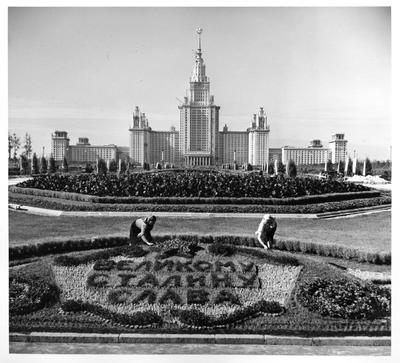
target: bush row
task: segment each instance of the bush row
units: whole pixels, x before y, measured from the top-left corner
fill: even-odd
[[[104,204],[81,202],[64,201],[60,199],[44,198],[27,195],[23,195],[14,193],[9,193],[9,202],[22,205],[38,207],[48,209],[68,211],[107,211],[124,212],[128,211],[143,212],[190,212],[194,213],[198,212],[209,213],[271,213],[275,214],[284,213],[306,213],[310,214],[330,212],[348,209],[355,209],[367,207],[391,204],[391,197],[388,195],[373,198],[349,200],[337,202],[329,202],[316,204],[296,205],[210,205],[207,204],[187,205],[137,204],[133,205],[125,204]]]
[[[128,237],[103,237],[98,238],[75,240],[68,240],[60,242],[45,242],[36,244],[11,247],[9,249],[9,261],[14,260],[28,258],[34,256],[39,256],[76,251],[122,246],[128,243]],[[341,246],[289,240],[275,240],[272,248],[283,251],[297,252],[322,256],[353,260],[375,264],[380,264],[391,265],[391,253],[382,253],[368,252]],[[238,246],[259,247],[257,239],[253,237],[240,236],[184,235],[160,235],[156,237],[158,243],[169,240],[178,239],[195,243],[212,244],[225,244]],[[257,257],[276,259],[279,263],[280,256],[273,256],[272,251],[256,250],[243,250],[240,248],[235,248],[239,252],[243,252],[253,254]],[[295,260],[281,256],[286,260],[282,263],[296,264]],[[104,256],[98,258],[107,258],[107,252],[101,252]],[[118,249],[116,253],[121,253]]]
[[[88,263],[94,261],[100,261],[107,260],[111,257],[122,255],[129,257],[141,257],[147,254],[147,251],[138,246],[134,248],[119,247],[115,248],[107,248],[109,249],[78,255],[64,255],[58,256],[54,259],[54,263],[58,265],[67,266],[76,266],[82,264]]]
[[[106,204],[154,204],[158,205],[171,204],[179,205],[186,204],[213,204],[222,205],[226,204],[247,205],[299,205],[321,203],[367,198],[379,197],[381,193],[378,191],[362,191],[338,193],[332,193],[316,195],[308,195],[299,197],[277,198],[273,198],[219,197],[208,198],[194,197],[99,197],[76,193],[29,188],[25,188],[14,186],[10,186],[9,191],[15,193],[76,201]]]
[[[50,242],[43,242],[35,244],[24,245],[12,247],[9,248],[9,261],[14,260],[27,258],[35,256],[41,256],[77,251],[106,248],[121,246],[127,244],[128,240],[126,237],[105,237],[103,238],[79,239]]]
[[[331,257],[357,261],[363,263],[365,262],[380,265],[391,265],[391,253],[378,252],[369,252],[337,245],[333,244],[318,244],[311,242],[307,242],[288,240],[277,240],[272,248],[290,252],[297,252],[309,254],[313,254],[326,257]]]

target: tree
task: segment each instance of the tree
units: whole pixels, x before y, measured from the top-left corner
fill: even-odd
[[[286,171],[285,165],[283,164],[281,160],[279,160],[277,164],[277,169],[278,173],[283,173],[283,175]]]
[[[93,166],[89,163],[86,163],[85,168],[85,172],[88,173],[92,173],[94,170]]]
[[[125,160],[121,160],[120,167],[120,173],[125,173],[127,169],[127,164]]]
[[[349,158],[348,163],[347,176],[352,176],[352,174],[353,162],[351,158]]]
[[[12,152],[11,154],[13,147],[13,139],[11,135],[9,133],[8,135],[8,157],[9,161],[11,158]]]
[[[327,172],[329,173],[334,171],[333,169],[333,165],[331,160],[329,159],[327,162]]]
[[[338,163],[338,167],[339,173],[343,174],[344,175],[345,166],[343,162],[339,160]]]
[[[273,175],[274,173],[274,166],[271,162],[268,166],[268,173],[269,175]]]
[[[24,155],[21,155],[20,158],[20,173],[25,175],[29,174],[29,169],[28,171],[29,166],[29,162],[28,158]]]
[[[24,150],[23,154],[27,156],[29,158],[32,151],[32,147],[31,136],[27,133],[26,132],[24,140],[24,144],[23,148]]]
[[[55,160],[53,156],[50,156],[49,163],[49,172],[51,173],[55,173],[57,168],[56,169],[56,165]]]
[[[288,176],[292,178],[295,178],[297,175],[297,168],[295,162],[293,160],[289,160],[288,167]]]
[[[48,166],[47,159],[43,156],[41,157],[40,168],[40,173],[43,174],[47,173]]]
[[[358,175],[362,175],[362,173],[361,166],[359,162],[356,163],[355,174]]]
[[[20,147],[20,139],[14,132],[13,135],[11,137],[11,142],[13,153],[13,158],[14,160],[17,159],[17,153]]]
[[[366,166],[366,175],[372,175],[373,170],[372,168],[372,164],[369,158],[366,158],[366,162],[365,160]]]
[[[117,172],[118,168],[118,166],[115,160],[113,159],[112,159],[109,164],[109,171],[112,172]]]
[[[34,154],[33,152],[32,163],[32,174],[39,174],[39,166],[38,159],[35,152]]]
[[[68,162],[66,157],[64,155],[63,162],[62,166],[63,172],[68,172],[69,170]]]
[[[105,160],[100,158],[97,162],[97,174],[102,175],[106,175],[107,173],[107,165]]]

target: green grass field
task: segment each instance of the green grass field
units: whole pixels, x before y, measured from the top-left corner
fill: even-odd
[[[291,239],[319,243],[336,244],[368,251],[379,252],[391,252],[391,212],[385,212],[381,213],[344,219],[326,220],[300,219],[277,219],[278,227],[275,237],[279,239]],[[9,211],[9,246],[69,238],[88,237],[106,235],[128,235],[132,218],[114,217],[49,217],[26,214],[21,212]],[[257,228],[259,221],[253,218],[226,218],[198,219],[166,218],[158,218],[153,234],[192,234],[239,235],[253,235]]]

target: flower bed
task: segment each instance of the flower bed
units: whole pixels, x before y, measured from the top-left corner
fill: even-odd
[[[332,193],[341,193],[363,191],[369,190],[368,188],[350,183],[328,180],[321,180],[313,178],[286,178],[282,176],[266,176],[255,173],[248,174],[214,173],[207,171],[187,171],[179,172],[173,171],[161,173],[137,173],[129,175],[120,175],[110,174],[106,175],[88,174],[71,175],[67,174],[59,174],[41,175],[19,184],[20,187],[58,191],[100,196],[126,197],[130,196],[141,197],[202,197],[209,198],[222,197],[277,198],[283,198]]]
[[[323,316],[335,317],[349,319],[378,319],[390,315],[390,311],[391,297],[390,290],[369,284],[363,285],[355,281],[351,282],[346,279],[328,279],[316,278],[301,285],[298,294],[298,298],[302,304],[312,311],[317,312]]]
[[[203,317],[198,326],[204,326],[204,321],[213,326],[227,324],[237,319],[243,319],[259,314],[282,312],[296,281],[300,267],[261,263],[257,264],[247,257],[240,254],[234,258],[211,256],[203,249],[197,251],[192,260],[185,257],[174,256],[167,259],[158,259],[160,253],[152,250],[145,257],[128,258],[121,256],[114,257],[110,260],[98,260],[94,263],[86,263],[66,266],[57,258],[54,262],[53,269],[57,283],[61,290],[61,302],[79,302],[80,310],[86,310],[85,305],[92,312],[99,308],[104,316],[105,309],[112,316],[117,313],[119,322],[122,316],[129,316],[139,313],[154,312],[166,321],[187,324],[187,315],[185,311],[196,311]],[[166,244],[177,245],[168,240]]]
[[[237,246],[235,241],[228,245],[233,248],[227,257],[222,247],[209,254],[208,247],[200,242],[191,258],[175,256],[159,260],[160,253],[172,247],[191,245],[177,240],[157,247],[142,247],[147,253],[143,256],[132,256],[125,247],[115,247],[102,251],[87,251],[71,253],[67,257],[43,257],[40,265],[36,263],[17,266],[10,269],[10,276],[30,275],[36,268],[38,277],[42,274],[56,283],[60,290],[59,303],[55,301],[41,309],[24,314],[10,314],[10,331],[43,331],[117,333],[131,332],[174,333],[234,333],[300,335],[304,336],[359,335],[390,335],[390,293],[380,289],[366,291],[374,294],[373,299],[365,293],[364,285],[359,285],[359,279],[345,272],[315,259],[310,259],[300,255],[294,256],[287,252]],[[324,294],[327,288],[319,288],[324,300],[309,306],[303,301],[310,297],[302,290],[317,278],[329,285],[331,281],[340,281],[341,299],[347,296],[346,286],[356,286],[354,301],[359,301],[355,308],[343,302],[329,305],[329,299],[334,295]],[[332,307],[328,314],[315,308],[320,307]],[[49,262],[54,273],[54,281],[47,267]]]
[[[26,314],[41,309],[46,306],[50,306],[58,300],[59,294],[59,290],[55,283],[53,271],[48,264],[35,263],[30,265],[28,269],[20,268],[11,270],[9,276],[9,309],[10,315],[17,315]]]

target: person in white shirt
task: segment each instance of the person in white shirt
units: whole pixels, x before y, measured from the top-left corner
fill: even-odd
[[[273,243],[273,239],[275,232],[277,228],[277,224],[275,218],[268,214],[267,214],[265,215],[264,215],[259,225],[258,229],[255,233],[257,236],[257,238],[261,245],[266,249],[270,249]]]

